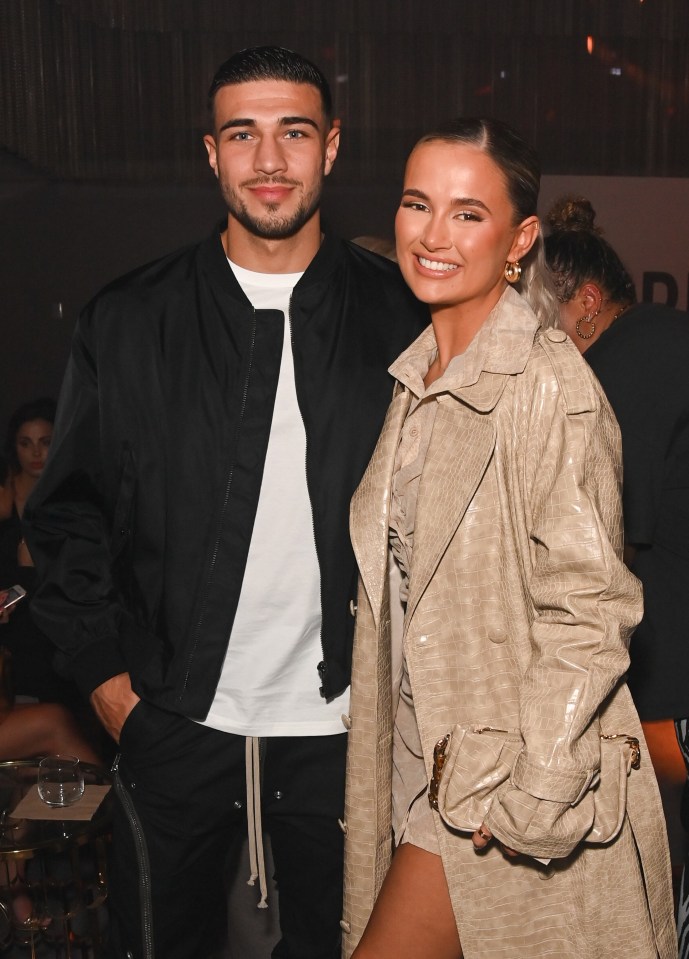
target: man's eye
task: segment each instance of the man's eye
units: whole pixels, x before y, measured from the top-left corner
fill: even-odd
[[[291,130],[286,133],[286,138],[291,139],[299,139],[305,136],[304,135],[303,131],[297,130]]]
[[[235,140],[245,141],[251,139],[251,134],[246,131],[242,131],[235,133],[231,138]]]

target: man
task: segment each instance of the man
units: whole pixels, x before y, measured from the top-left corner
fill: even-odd
[[[272,956],[298,959],[339,957],[344,765],[356,569],[348,538],[348,502],[372,453],[392,390],[386,368],[428,320],[390,263],[320,232],[319,205],[323,180],[333,167],[340,139],[325,78],[311,62],[282,48],[264,47],[239,52],[220,67],[209,90],[214,130],[204,141],[229,212],[223,233],[141,269],[105,288],[79,319],[48,465],[29,510],[29,542],[42,578],[34,612],[121,748],[115,776],[118,803],[112,847],[112,955],[177,959],[208,958],[223,938],[225,923],[223,868],[228,849],[249,824],[261,874],[260,817],[270,835],[278,885],[282,938]]]

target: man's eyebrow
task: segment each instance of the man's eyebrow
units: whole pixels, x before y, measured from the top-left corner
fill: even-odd
[[[309,125],[318,131],[319,128],[317,122],[310,117],[296,116],[288,116],[286,117],[281,117],[279,121],[280,126]]]
[[[453,198],[450,204],[454,207],[467,206],[472,206],[479,207],[487,212],[491,212],[484,202],[476,198],[466,197]],[[405,188],[403,191],[403,196],[412,196],[425,201],[430,199],[423,191],[413,188]]]
[[[255,127],[255,120],[247,118],[231,118],[221,125],[218,132],[237,127]]]
[[[317,130],[319,129],[317,122],[310,117],[298,116],[288,116],[279,118],[278,122],[281,127],[299,125],[308,125]],[[241,127],[244,128],[256,128],[256,120],[248,118],[231,118],[221,125],[219,132],[229,129]]]

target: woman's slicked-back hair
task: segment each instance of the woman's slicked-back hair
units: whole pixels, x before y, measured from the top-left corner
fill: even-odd
[[[289,49],[277,46],[259,46],[242,50],[234,54],[220,65],[213,78],[208,93],[208,107],[212,116],[215,97],[218,90],[224,86],[264,80],[277,80],[300,84],[307,84],[316,88],[320,93],[324,115],[328,124],[332,119],[332,98],[329,84],[321,70],[313,63],[301,55]]]
[[[476,146],[488,155],[504,175],[508,195],[514,211],[514,225],[518,224],[528,217],[537,215],[541,170],[538,154],[520,135],[506,123],[490,117],[461,117],[447,121],[421,138],[416,145],[438,141]],[[522,275],[518,286],[544,328],[557,325],[559,313],[554,289],[545,264],[541,234],[522,263]]]
[[[18,433],[23,424],[32,421],[41,419],[53,424],[56,416],[56,404],[54,400],[46,397],[25,403],[14,411],[9,420],[5,446],[5,456],[12,469],[17,470],[19,466],[16,450],[16,442]]]
[[[436,140],[473,145],[485,152],[501,170],[506,180],[509,196],[515,211],[515,223],[519,223],[527,217],[536,214],[541,174],[539,157],[535,150],[514,130],[502,121],[487,117],[460,117],[448,121],[420,139],[419,144]]]

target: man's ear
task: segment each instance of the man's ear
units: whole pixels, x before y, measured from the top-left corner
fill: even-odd
[[[339,148],[341,124],[340,120],[336,118],[332,121],[332,126],[326,137],[325,146],[325,151],[324,174],[328,175],[331,171],[338,153]]]
[[[203,137],[203,141],[207,151],[209,164],[216,176],[218,176],[217,159],[217,153],[216,142],[212,134],[208,134]]]

